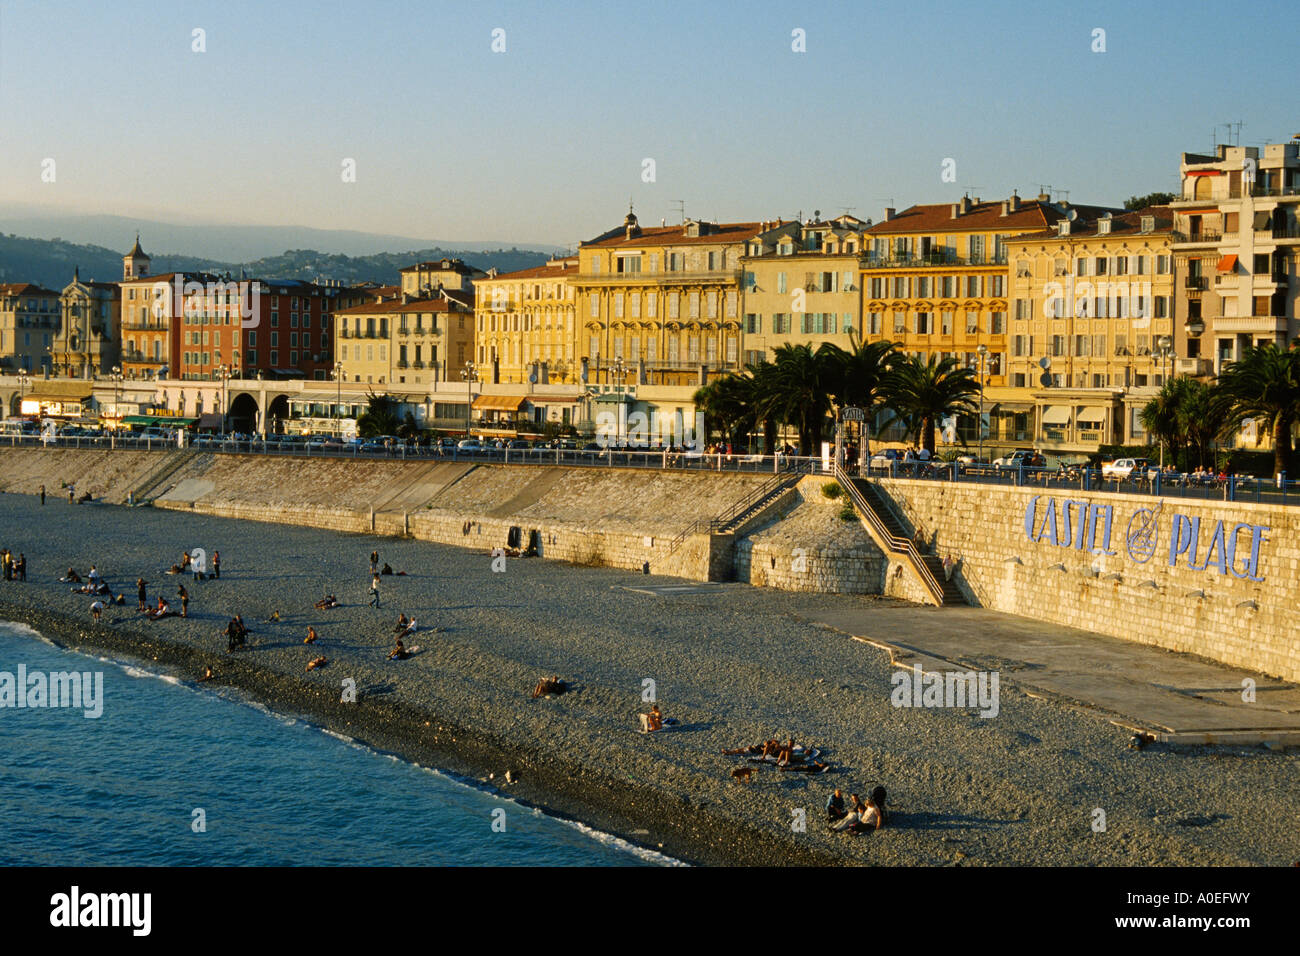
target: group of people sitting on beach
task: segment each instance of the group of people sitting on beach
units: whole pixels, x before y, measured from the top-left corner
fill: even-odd
[[[775,764],[780,770],[809,773],[823,773],[830,769],[829,765],[816,759],[821,755],[821,751],[815,748],[796,743],[791,737],[783,744],[776,737],[761,743],[722,751],[725,756],[745,755],[751,762]]]
[[[569,690],[566,681],[556,675],[540,678],[531,695],[532,700],[552,695],[562,695]]]
[[[5,581],[26,581],[27,565],[25,555],[20,553],[16,559],[9,548],[4,548],[0,553],[0,567]]]
[[[247,642],[247,637],[250,632],[242,620],[242,616],[237,614],[230,620],[225,631],[228,641],[228,653],[245,646]]]
[[[826,807],[829,829],[840,832],[861,833],[880,829],[886,822],[886,792],[884,787],[878,785],[872,789],[865,803],[857,794],[850,794],[851,807],[846,810],[841,790],[837,787],[828,799]]]
[[[334,594],[327,594],[313,605],[317,609],[331,609],[341,606]]]

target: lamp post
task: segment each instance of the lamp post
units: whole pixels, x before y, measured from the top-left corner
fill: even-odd
[[[981,462],[983,461],[983,445],[984,439],[983,430],[985,363],[988,352],[988,347],[982,343],[977,346],[977,352],[979,356],[979,386],[980,398],[979,417],[977,421],[978,446],[979,450],[978,454]]]
[[[1167,335],[1162,335],[1156,340],[1158,345],[1157,354],[1161,360],[1162,378],[1162,389],[1168,382],[1168,362],[1172,355],[1172,349],[1173,339]],[[1160,442],[1160,470],[1164,470],[1164,441]]]
[[[221,379],[223,388],[222,401],[222,432],[223,436],[228,432],[228,381],[231,376],[231,368],[224,364],[218,367],[217,372]]]
[[[120,410],[120,404],[121,386],[124,376],[120,366],[114,366],[111,370],[110,376],[114,382],[114,415],[116,422],[111,431],[110,440],[110,446],[115,448],[116,435],[122,423],[123,417]]]
[[[470,437],[472,399],[472,383],[477,380],[477,369],[472,361],[467,361],[464,365],[461,371],[462,378],[466,381],[467,389],[466,432],[466,439]]]
[[[18,414],[22,415],[22,406],[25,389],[30,380],[25,369],[18,372],[18,376],[20,387]]]
[[[611,363],[609,367],[617,385],[622,387],[623,380],[630,368],[620,355]],[[627,408],[620,398],[616,422],[616,445],[623,445],[623,433],[626,422]]]
[[[342,360],[336,362],[333,368],[333,373],[336,383],[336,404],[334,410],[334,417],[336,421],[336,429],[341,437],[341,426],[338,421],[341,416],[341,384],[344,368]]]

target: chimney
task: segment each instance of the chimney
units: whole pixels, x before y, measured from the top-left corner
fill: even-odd
[[[1014,213],[1019,211],[1020,207],[1020,198],[1014,190],[1010,198],[1007,203],[1007,209],[1008,213]]]
[[[1036,200],[1040,203],[1049,203],[1051,198],[1049,193],[1039,193]]]
[[[966,214],[970,212],[972,207],[971,199],[968,195],[963,197],[960,204],[961,212],[962,214]]]
[[[950,217],[953,219],[957,219],[960,214],[960,204],[954,202],[951,206],[951,210]]]
[[[884,212],[883,221],[887,222],[892,220],[896,216],[896,211],[895,207],[885,207]]]

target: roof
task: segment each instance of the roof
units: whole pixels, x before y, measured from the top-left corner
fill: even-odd
[[[137,232],[135,243],[133,247],[127,255],[129,257],[149,259],[150,258],[143,250],[140,244],[139,235]]]
[[[215,274],[198,271],[175,271],[122,280],[114,285],[123,285],[152,284],[160,282],[168,282],[177,277],[183,280],[192,279],[196,281],[207,282],[227,281]]]
[[[468,265],[458,258],[445,258],[435,261],[426,261],[402,268],[398,272],[403,273],[418,271],[450,271],[465,275],[484,274],[483,270]]]
[[[639,228],[637,234],[630,239],[626,238],[626,230],[622,227],[579,245],[581,249],[602,248],[634,248],[653,245],[671,246],[686,245],[711,245],[743,242],[758,234],[763,225],[759,222],[704,224],[711,230],[695,237],[685,235],[686,224],[659,227]]]
[[[0,284],[0,295],[35,295],[58,296],[58,292],[27,282],[9,283]]]
[[[1019,210],[1002,215],[1002,201],[972,203],[970,209],[954,218],[952,214],[954,203],[942,203],[911,206],[888,220],[880,222],[862,231],[869,236],[889,234],[985,231],[994,232],[1007,231],[1024,232],[1044,230],[1064,216],[1063,207],[1036,199],[1021,200]],[[1070,206],[1089,219],[1103,211],[1123,212],[1099,206]]]
[[[578,262],[576,257],[570,257],[560,260],[553,260],[544,265],[488,277],[488,281],[510,281],[541,278],[562,278],[569,274],[577,272]]]
[[[442,298],[414,300],[404,303],[399,300],[391,300],[383,302],[373,302],[338,310],[332,313],[337,316],[350,315],[386,315],[404,313],[447,312],[458,311],[468,308],[462,302]]]
[[[1174,222],[1172,209],[1168,206],[1153,206],[1142,209],[1111,216],[1110,232],[1106,234],[1099,233],[1097,223],[1100,217],[1084,218],[1082,227],[1071,226],[1069,237],[1060,237],[1054,223],[1051,228],[1009,238],[1007,242],[1024,242],[1056,239],[1103,238],[1107,236],[1130,236],[1151,235],[1172,232]],[[1147,233],[1142,233],[1141,220],[1147,216],[1155,217],[1154,229]]]

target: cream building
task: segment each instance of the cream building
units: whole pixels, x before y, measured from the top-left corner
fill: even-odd
[[[1102,444],[1131,444],[1145,442],[1139,412],[1167,377],[1191,370],[1178,362],[1179,341],[1175,319],[1175,286],[1173,216],[1169,207],[1157,206],[1131,212],[1086,216],[1072,209],[1047,230],[1007,239],[1011,290],[1010,347],[1008,361],[1009,387],[1015,394],[1032,398],[1032,430],[1040,447],[1048,451],[1092,451]]]
[[[40,371],[48,360],[48,352],[60,327],[60,293],[30,283],[0,284],[0,368],[5,374],[23,370],[30,373]]]
[[[474,331],[473,294],[444,291],[436,298],[420,299],[404,294],[396,299],[359,305],[334,311],[335,361],[344,382],[408,386],[429,386],[436,382],[459,379],[461,370],[472,354]]]
[[[579,246],[579,271],[570,279],[575,291],[576,322],[581,326],[577,345],[579,364],[587,364],[585,379],[591,383],[703,384],[709,378],[741,368],[740,261],[749,240],[763,231],[761,223],[712,223],[687,219],[682,225],[642,228],[630,211],[622,226]]]
[[[832,343],[848,350],[862,337],[859,277],[863,230],[871,223],[846,215],[829,221],[775,222],[748,241],[742,260],[742,305],[743,363],[747,365],[773,359],[775,349],[782,345]]]
[[[108,373],[119,363],[121,354],[121,300],[119,286],[115,283],[104,283],[81,279],[75,269],[73,280],[60,293],[60,328],[54,336],[50,351],[53,375],[69,377],[89,378]]]
[[[578,256],[554,259],[542,266],[499,275],[490,274],[477,282],[475,360],[484,381],[496,383],[523,383],[533,378],[536,384],[579,382],[580,366],[576,359],[579,349],[574,290],[569,280],[578,272]]]

